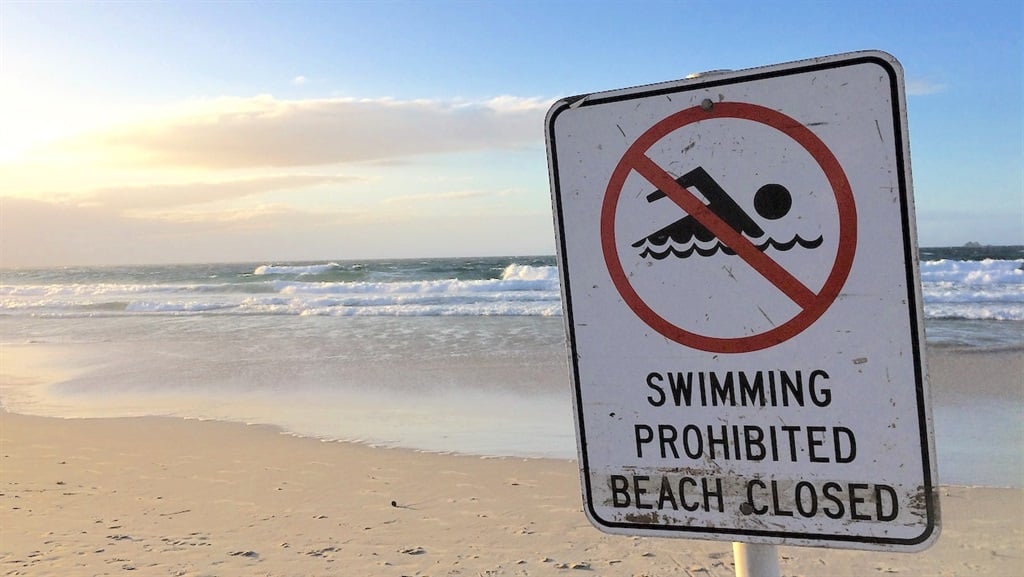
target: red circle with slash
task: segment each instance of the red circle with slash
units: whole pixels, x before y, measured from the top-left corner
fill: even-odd
[[[806,126],[781,112],[754,104],[738,102],[718,102],[709,110],[696,106],[673,114],[658,122],[638,138],[627,150],[613,172],[605,193],[600,222],[602,247],[606,266],[620,295],[637,316],[660,334],[682,345],[710,352],[739,353],[761,350],[786,341],[811,326],[835,301],[851,270],[856,246],[857,232],[856,209],[850,184],[839,162],[823,142]],[[821,289],[816,292],[808,287],[768,255],[761,251],[710,209],[695,195],[677,183],[673,177],[647,156],[647,151],[669,133],[700,121],[721,118],[739,119],[760,123],[785,134],[806,150],[824,172],[836,199],[839,219],[838,249],[833,266]],[[619,257],[614,226],[619,201],[625,181],[633,170],[659,189],[715,236],[720,241],[797,305],[800,311],[789,320],[764,332],[738,337],[711,337],[686,330],[665,319],[644,302],[630,282]]]

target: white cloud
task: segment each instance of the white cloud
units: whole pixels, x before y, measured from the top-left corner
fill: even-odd
[[[72,206],[21,198],[0,198],[0,267],[113,264],[212,262],[263,262],[310,259],[367,258],[390,258],[396,255],[431,256],[522,254],[552,254],[553,238],[549,212],[512,212],[498,215],[488,214],[467,220],[458,216],[435,215],[410,218],[405,214],[377,214],[324,210],[309,211],[281,205],[260,205],[245,211],[174,213],[159,217],[131,217],[107,207]]]
[[[272,229],[284,225],[306,228],[317,226],[334,225],[341,226],[347,221],[366,217],[365,213],[357,211],[346,211],[334,209],[322,209],[315,211],[302,210],[282,203],[264,203],[237,209],[214,210],[208,209],[183,209],[149,212],[140,218],[131,213],[125,214],[130,218],[155,222],[197,225],[208,225],[209,230],[234,231],[250,230],[255,231]]]
[[[485,105],[495,110],[508,113],[513,112],[531,112],[540,111],[545,114],[554,101],[549,99],[516,97],[507,95],[493,98],[486,101]]]
[[[270,176],[216,181],[114,187],[94,189],[78,197],[80,204],[110,207],[116,209],[151,209],[199,205],[254,196],[269,192],[308,188],[328,184],[346,184],[360,179],[338,175],[286,174]]]
[[[298,75],[292,79],[292,84],[298,86],[305,85],[308,81],[308,80],[305,76],[301,75]]]
[[[921,79],[909,79],[906,84],[906,90],[908,95],[916,96],[929,95],[944,92],[947,88],[945,84],[941,84]]]
[[[489,254],[550,251],[550,219],[542,177],[536,179],[540,208],[525,208],[522,173],[543,173],[543,121],[550,103],[541,99],[501,97],[479,102],[340,98],[293,100],[261,96],[190,102],[47,144],[15,162],[0,163],[0,266],[72,264],[235,261],[300,258],[366,258],[402,255]],[[519,159],[525,150],[537,164],[501,179],[498,191],[477,184],[491,157]],[[432,160],[431,155],[460,155],[467,156]]]
[[[281,100],[267,95],[250,98],[219,99],[191,104],[166,117],[125,125],[86,135],[64,143],[66,147],[132,165],[160,167],[194,167],[216,169],[327,165],[341,163],[392,160],[421,155],[516,147],[540,142],[543,138],[543,119],[549,103],[540,99],[501,97],[482,102],[377,99],[373,100],[339,99]]]
[[[387,204],[400,204],[419,203],[466,199],[471,198],[484,198],[494,196],[494,194],[478,190],[468,190],[464,191],[455,191],[435,193],[429,193],[397,196],[386,199],[383,202]]]

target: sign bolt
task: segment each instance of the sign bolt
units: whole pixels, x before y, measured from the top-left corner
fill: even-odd
[[[710,99],[706,98],[701,102],[701,107],[704,111],[708,112],[712,110],[714,106],[714,102]]]

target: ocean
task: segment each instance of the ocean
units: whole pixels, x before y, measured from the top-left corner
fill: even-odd
[[[0,391],[1,406],[12,412],[72,418],[158,415],[276,425],[291,434],[423,450],[498,456],[573,458],[576,452],[558,274],[554,256],[50,268],[0,271],[0,372],[10,373],[7,362],[49,375],[45,383],[8,374]],[[1024,247],[922,248],[920,264],[928,348],[985,351],[1024,350]],[[1022,406],[957,396],[957,406],[934,405],[940,482],[954,484],[1024,487]]]

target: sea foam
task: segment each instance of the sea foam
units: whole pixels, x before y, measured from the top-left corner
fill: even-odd
[[[987,259],[976,261],[966,261],[942,259],[921,262],[922,293],[926,319],[952,319],[998,321],[1024,321],[1024,259],[1006,260]]]
[[[322,274],[340,268],[338,263],[330,262],[332,263],[309,265],[262,265],[256,268],[252,274],[257,276],[270,275],[295,275],[297,276]]]
[[[1012,260],[1002,260],[986,259],[978,261],[964,261],[943,259],[932,261],[923,261],[920,265],[921,278],[922,282],[945,282],[978,285],[1006,284],[1019,285],[1024,285],[1024,259]]]
[[[183,316],[206,315],[367,316],[557,316],[562,315],[558,269],[551,258],[522,259],[458,259],[277,264],[156,267],[145,269],[82,269],[69,274],[63,283],[59,271],[42,271],[6,276],[0,287],[0,311],[9,314],[49,317],[87,317],[109,315],[162,315]],[[977,260],[931,259],[920,262],[924,318],[1024,322],[1024,259],[993,259]]]

